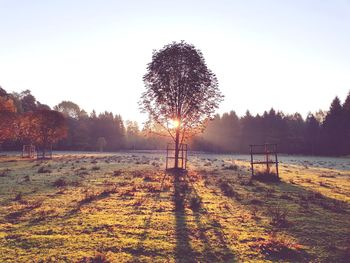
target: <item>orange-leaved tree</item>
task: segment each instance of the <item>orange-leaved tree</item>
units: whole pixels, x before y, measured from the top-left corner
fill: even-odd
[[[27,133],[30,135],[30,139],[38,145],[42,150],[43,159],[44,157],[45,159],[47,147],[67,136],[67,130],[66,121],[62,113],[52,110],[39,110],[32,113],[30,120],[30,128],[31,130]]]
[[[165,46],[160,50],[153,52],[152,61],[148,64],[147,71],[143,78],[146,90],[142,95],[140,102],[140,107],[143,112],[148,113],[149,117],[147,127],[154,127],[156,123],[163,128],[174,141],[175,145],[175,161],[174,168],[178,168],[179,145],[185,140],[192,135],[203,130],[206,121],[212,117],[223,97],[218,88],[218,82],[216,76],[206,65],[202,52],[192,45],[182,41],[178,43],[174,42]]]
[[[16,138],[18,129],[17,128],[18,120],[16,112],[17,112],[13,99],[10,96],[5,90],[0,87],[0,143],[1,143],[6,140],[10,139],[14,139]]]

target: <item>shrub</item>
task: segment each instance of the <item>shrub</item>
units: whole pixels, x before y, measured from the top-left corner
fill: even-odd
[[[221,169],[226,170],[232,170],[237,171],[238,170],[238,166],[234,164],[235,165],[232,164],[228,166],[225,166]]]
[[[255,246],[260,250],[262,254],[266,255],[270,259],[274,259],[292,261],[304,261],[301,259],[306,259],[307,255],[302,246],[292,241],[285,238],[279,238],[272,234],[267,240],[260,240]]]
[[[146,182],[150,182],[154,181],[151,175],[150,174],[146,174],[144,177],[144,181]]]
[[[269,208],[269,213],[271,216],[271,225],[275,226],[276,227],[281,227],[279,228],[287,227],[289,224],[286,217],[287,215],[287,210],[284,209],[280,207]]]
[[[17,193],[14,199],[14,201],[21,201],[23,196],[24,195],[20,192],[18,193]]]
[[[109,263],[111,262],[107,257],[105,254],[98,252],[92,257],[85,257],[78,261],[80,263]]]
[[[51,173],[52,171],[44,166],[42,166],[38,169],[38,173]]]
[[[233,197],[237,194],[236,193],[233,188],[228,182],[224,181],[222,181],[219,186],[220,186],[220,188],[224,194],[225,195],[229,197]]]
[[[252,199],[252,201],[251,199],[249,203],[252,205],[256,205],[260,206],[264,203],[260,200],[258,199]]]
[[[0,177],[4,177],[8,176],[8,171],[9,173],[10,169],[4,169],[6,170],[1,170],[0,173]]]
[[[92,191],[87,191],[89,192],[86,192],[83,198],[83,199],[80,200],[79,205],[83,205],[84,204],[89,203],[96,199],[98,195],[96,192]]]
[[[123,173],[122,172],[121,170],[116,170],[114,171],[113,172],[113,176],[119,176]]]
[[[65,178],[62,177],[53,182],[53,186],[58,187],[64,187],[68,185],[68,184]]]
[[[190,207],[193,211],[198,212],[200,209],[202,204],[202,200],[201,198],[196,196],[197,197],[192,197],[190,200]]]
[[[264,182],[280,182],[280,178],[278,177],[276,173],[272,172],[264,171],[257,171],[252,178],[255,180],[261,181]]]

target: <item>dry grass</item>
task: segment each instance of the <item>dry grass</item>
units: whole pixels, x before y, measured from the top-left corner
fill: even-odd
[[[161,165],[163,161],[159,155],[149,154],[73,154],[59,155],[52,160],[39,162],[12,157],[0,157],[0,262],[200,262],[265,261],[310,262],[345,262],[349,255],[350,217],[350,173],[345,170],[318,167],[310,160],[305,168],[305,163],[282,164],[280,171],[281,180],[278,184],[251,180],[248,162],[241,160],[226,160],[219,157],[214,159],[193,156],[188,174],[165,174]]]

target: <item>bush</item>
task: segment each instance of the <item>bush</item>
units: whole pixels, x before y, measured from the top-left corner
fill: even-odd
[[[151,175],[150,174],[146,174],[144,177],[144,181],[146,182],[150,182],[154,181]]]
[[[123,173],[122,172],[121,170],[116,170],[114,171],[113,172],[113,176],[119,176]]]
[[[42,166],[38,169],[38,173],[51,173],[52,171],[44,166]]]
[[[200,197],[192,197],[190,200],[190,207],[193,211],[198,212],[200,210],[202,203],[202,201]]]
[[[18,193],[17,193],[14,199],[14,201],[21,201],[23,196],[24,195],[20,192]]]
[[[68,184],[65,178],[61,177],[63,178],[60,178],[53,182],[53,186],[58,187],[64,187],[68,185]]]
[[[262,171],[263,172],[257,171],[252,178],[252,179],[264,182],[280,182],[280,178],[278,177],[276,173],[272,172]]]
[[[98,166],[92,166],[91,170],[95,171],[100,170],[100,167]]]
[[[230,164],[232,165],[226,166],[225,166],[221,169],[226,170],[232,170],[237,171],[238,170],[238,166],[236,165]]]
[[[8,176],[8,172],[12,170],[8,169],[4,169],[6,170],[1,170],[0,173],[0,177],[4,177]]]
[[[224,194],[225,195],[229,197],[233,197],[237,194],[236,193],[233,188],[228,182],[224,181],[223,180],[220,184],[220,188]]]
[[[252,205],[258,205],[259,206],[263,205],[263,201],[262,201],[258,199],[252,199],[248,202]]]
[[[301,259],[307,259],[308,256],[301,245],[297,244],[292,241],[285,238],[278,238],[272,234],[267,240],[263,240],[259,241],[256,245],[262,254],[266,255],[270,259],[285,260],[294,262],[297,261],[304,261]]]
[[[105,254],[101,253],[97,252],[99,253],[96,253],[94,257],[85,257],[83,258],[79,261],[77,262],[82,263],[109,263],[111,262],[107,257]]]
[[[287,216],[287,210],[284,209],[280,207],[269,208],[269,213],[271,216],[271,225],[275,226],[276,227],[282,227],[280,228],[286,227],[289,225],[289,221],[288,223],[286,216]]]

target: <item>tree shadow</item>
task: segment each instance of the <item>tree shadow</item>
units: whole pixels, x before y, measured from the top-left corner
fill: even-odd
[[[200,237],[204,244],[203,256],[207,262],[234,262],[235,258],[234,254],[231,250],[227,244],[224,236],[223,229],[222,225],[216,220],[211,218],[209,211],[202,205],[201,205],[197,211],[194,211],[195,220],[198,230],[199,228]],[[207,231],[207,227],[201,222],[201,218],[204,218],[208,220],[211,227],[212,232],[217,242],[214,247],[211,240],[208,237]],[[201,199],[191,180],[188,180],[191,187],[191,192],[194,198],[198,200],[202,200]]]
[[[187,225],[187,221],[185,209],[185,204],[186,194],[188,190],[188,185],[186,179],[187,172],[183,170],[174,171],[170,171],[170,173],[173,177],[174,183],[174,202],[175,224],[176,237],[175,260],[177,262],[196,262],[195,258],[195,254],[192,248],[190,243],[189,230]]]
[[[142,232],[141,237],[136,247],[133,252],[132,250],[133,258],[132,262],[137,262],[139,261],[138,256],[147,254],[143,247],[144,247],[144,243],[147,238],[149,234],[152,219],[156,211],[156,205],[151,208],[151,212],[149,216],[144,220],[144,223],[143,227],[144,231]],[[158,203],[160,199],[160,195],[163,189],[164,182],[167,175],[167,173],[164,173],[164,175],[162,179],[159,191],[156,194],[153,199]]]
[[[347,242],[345,237],[350,235],[350,215],[349,217],[350,208],[349,204],[345,202],[324,195],[319,192],[308,189],[303,186],[282,181],[277,183],[254,183],[245,190],[257,193],[252,200],[236,199],[255,215],[258,210],[263,216],[271,218],[271,231],[276,232],[284,232],[300,241],[305,245],[311,247],[315,246],[315,241],[318,246],[323,246],[329,254],[329,259],[338,260],[342,260],[344,251],[340,250],[338,252],[335,243],[340,244],[342,239],[343,245]],[[305,251],[300,251],[300,254],[294,254],[295,258],[284,258],[288,260],[309,261],[313,257]],[[336,224],[334,220],[338,220]],[[276,256],[281,258],[281,255]]]
[[[191,247],[189,234],[190,232],[187,223],[186,210],[185,212],[186,203],[191,197],[199,200],[201,199],[193,185],[188,178],[188,173],[184,171],[173,173],[174,179],[174,196],[175,212],[176,238],[175,262],[234,262],[234,255],[228,246],[225,240],[221,224],[215,220],[211,219],[208,211],[202,206],[198,210],[194,208],[194,220],[199,233],[199,238],[203,245],[203,253],[195,252]],[[206,226],[201,222],[201,218],[206,219],[209,223],[210,227]],[[212,235],[206,234],[210,231]],[[215,243],[212,241],[214,235]]]

